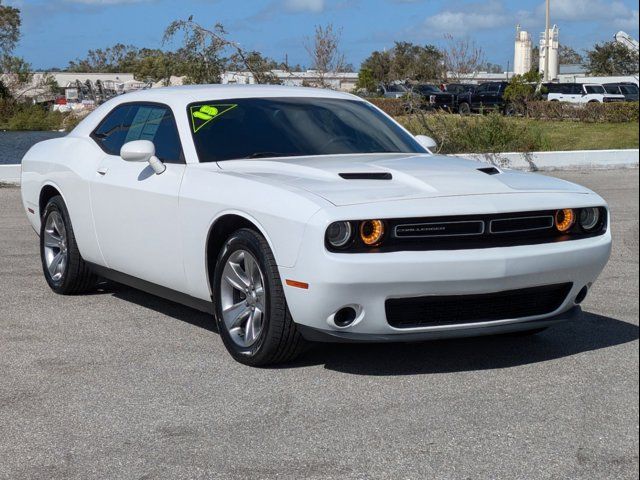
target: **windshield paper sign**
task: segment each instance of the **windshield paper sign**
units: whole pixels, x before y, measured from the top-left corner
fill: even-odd
[[[191,106],[190,109],[191,119],[193,132],[197,133],[200,129],[213,120],[233,109],[238,106],[235,104],[220,104],[216,105],[201,105]]]

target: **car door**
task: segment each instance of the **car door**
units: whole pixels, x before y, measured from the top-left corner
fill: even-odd
[[[488,90],[488,84],[482,84],[478,86],[478,87],[472,95],[472,109],[480,109],[482,106],[486,107],[487,96]]]
[[[568,89],[568,93],[566,96],[566,101],[573,103],[580,103],[582,100],[583,92],[581,84],[571,84]]]
[[[494,109],[500,107],[502,103],[501,84],[499,83],[492,83],[491,85],[490,83],[485,96],[485,105],[489,108]]]
[[[119,106],[97,127],[92,136],[105,152],[91,183],[91,200],[95,231],[106,266],[110,269],[176,290],[182,290],[185,285],[178,207],[180,186],[186,166],[174,117],[169,107],[161,104],[133,103]],[[154,143],[157,157],[167,166],[162,174],[155,174],[152,168],[146,163],[129,162],[122,159],[119,154],[122,145],[132,140],[148,140]]]

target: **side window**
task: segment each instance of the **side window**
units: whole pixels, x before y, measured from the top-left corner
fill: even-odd
[[[154,143],[156,151],[156,156],[162,161],[166,163],[184,163],[181,145],[175,121],[171,110],[167,107],[156,105],[150,105],[142,104],[133,107],[131,112],[124,121],[123,126],[126,130],[125,143],[136,140],[148,140]]]
[[[571,94],[576,95],[581,95],[583,92],[581,84],[573,84],[571,87]]]
[[[119,155],[120,149],[125,142],[127,130],[122,126],[132,107],[129,105],[123,105],[116,108],[110,113],[106,117],[100,124],[92,134],[93,139],[100,145],[103,150],[112,155]]]
[[[92,134],[93,139],[109,154],[119,156],[122,144],[135,140],[148,140],[154,143],[157,157],[165,163],[184,163],[181,145],[175,121],[170,109],[164,106],[147,104],[126,104],[115,108],[100,124]]]
[[[498,93],[500,89],[500,84],[496,84],[498,83],[494,84],[490,84],[487,89],[487,92],[490,93]]]
[[[486,93],[488,89],[488,85],[486,84],[482,84],[476,89],[476,93]]]

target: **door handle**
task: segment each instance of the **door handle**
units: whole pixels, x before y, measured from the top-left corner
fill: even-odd
[[[97,173],[103,176],[108,172],[108,167],[101,167],[97,169]]]

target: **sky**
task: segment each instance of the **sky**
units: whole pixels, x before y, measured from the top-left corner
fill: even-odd
[[[348,61],[357,67],[372,51],[391,48],[394,41],[409,41],[421,44],[443,44],[445,34],[471,39],[483,48],[487,60],[506,67],[508,62],[513,62],[513,44],[515,27],[518,23],[531,33],[535,43],[544,28],[544,4],[542,0],[310,0],[4,0],[4,4],[21,8],[23,22],[22,37],[15,54],[22,56],[37,69],[66,66],[69,60],[84,57],[88,49],[102,48],[118,43],[162,49],[163,31],[171,21],[194,16],[194,20],[205,26],[221,22],[232,38],[247,49],[257,50],[278,61],[283,61],[286,54],[290,64],[310,65],[304,45],[316,26],[331,23],[342,31],[342,50]],[[551,0],[552,23],[558,23],[560,30],[560,43],[571,46],[579,51],[589,48],[595,43],[609,40],[621,29],[638,39],[638,0]]]

